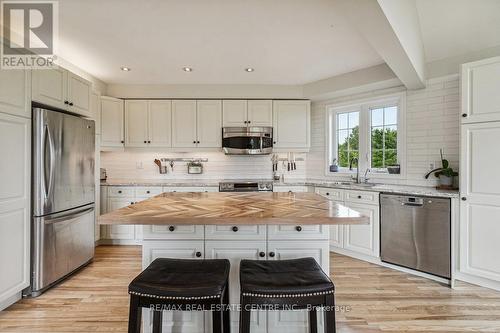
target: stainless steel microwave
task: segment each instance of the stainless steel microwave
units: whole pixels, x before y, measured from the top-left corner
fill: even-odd
[[[272,152],[273,144],[273,127],[224,127],[222,130],[222,147],[225,154],[232,155],[260,155],[269,154]]]

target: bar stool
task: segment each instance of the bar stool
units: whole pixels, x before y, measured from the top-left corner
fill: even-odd
[[[228,280],[230,268],[229,260],[223,259],[208,260],[172,259],[160,258],[155,260],[129,284],[130,304],[128,333],[139,333],[141,324],[141,308],[153,308],[153,333],[161,333],[162,327],[162,308],[173,308],[184,311],[197,310],[212,310],[214,333],[228,333],[230,329]]]
[[[300,259],[268,261],[250,260],[242,260],[240,266],[240,284],[241,288],[240,299],[241,304],[240,321],[240,333],[250,333],[250,318],[251,310],[259,306],[264,308],[276,310],[293,309],[309,309],[309,332],[317,333],[317,313],[315,307],[324,307],[325,332],[329,333],[336,332],[335,319],[334,286],[331,280],[323,271],[314,258],[300,258]]]

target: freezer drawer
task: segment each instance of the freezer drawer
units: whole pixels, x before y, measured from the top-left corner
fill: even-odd
[[[450,200],[445,198],[422,197],[388,194],[381,194],[380,198],[381,210],[381,257],[382,261],[402,266],[446,278],[451,278],[451,233]]]
[[[35,297],[44,289],[89,261],[94,257],[94,204],[56,214],[50,215],[43,217],[35,217],[32,221],[33,242],[32,257],[32,265],[33,277],[31,287],[31,292]]]

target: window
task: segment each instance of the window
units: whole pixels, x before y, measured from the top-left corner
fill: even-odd
[[[371,168],[381,169],[398,164],[397,144],[398,106],[391,106],[387,107],[370,109],[371,119]]]
[[[329,119],[328,125],[329,139],[327,154],[328,162],[326,168],[328,174],[334,174],[329,167],[333,160],[337,161],[339,168],[339,173],[351,173],[350,164],[354,167],[359,165],[360,173],[365,172],[367,168],[372,173],[380,175],[388,174],[387,166],[401,165],[403,171],[404,158],[403,145],[404,134],[400,132],[404,128],[403,93],[398,95],[386,98],[343,107],[329,107],[328,111]]]

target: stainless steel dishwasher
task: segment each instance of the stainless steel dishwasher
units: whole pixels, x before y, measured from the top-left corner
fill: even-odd
[[[381,227],[380,240],[382,261],[417,270],[445,278],[450,278],[451,264],[451,230],[450,199],[430,197],[423,197],[395,194],[381,194],[380,199],[381,211]]]

